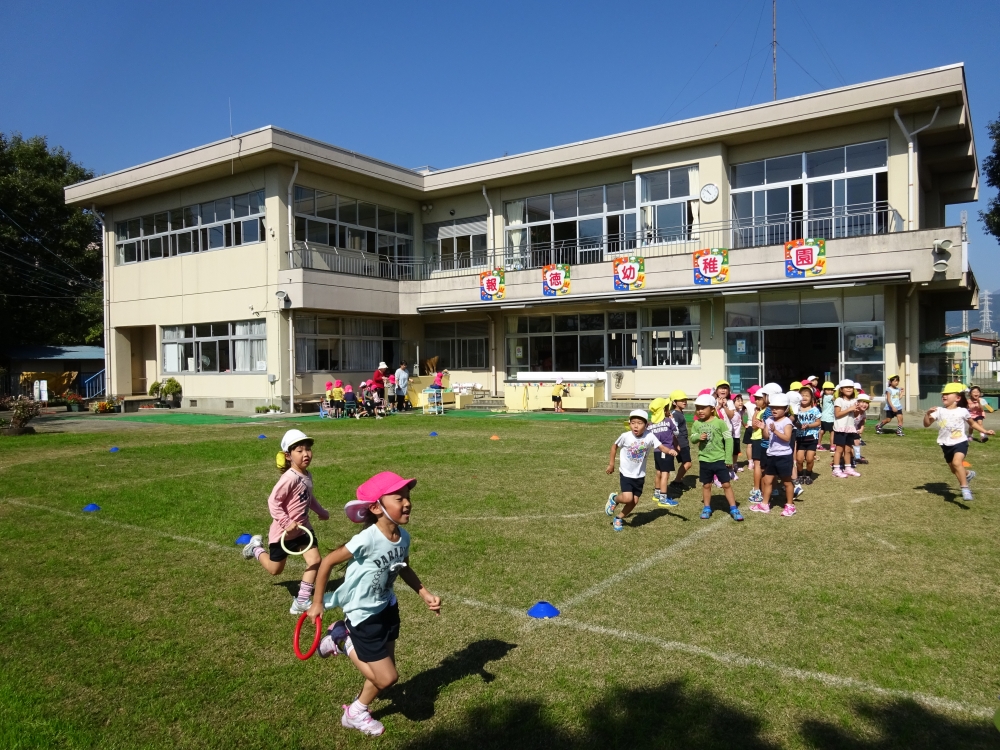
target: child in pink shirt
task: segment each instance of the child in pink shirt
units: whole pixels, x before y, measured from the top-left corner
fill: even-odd
[[[298,594],[289,612],[295,616],[307,611],[310,605],[317,572],[321,560],[317,540],[309,519],[309,510],[314,510],[321,520],[329,520],[329,512],[318,503],[313,494],[313,480],[308,468],[311,462],[313,440],[300,431],[294,429],[286,432],[281,443],[282,453],[278,454],[277,464],[281,474],[268,499],[268,508],[273,520],[268,533],[268,550],[264,548],[261,535],[255,535],[243,550],[243,557],[248,560],[253,556],[272,576],[283,572],[288,555],[285,548],[296,553],[302,552],[307,566],[300,583]],[[283,547],[281,541],[283,533],[285,537]]]

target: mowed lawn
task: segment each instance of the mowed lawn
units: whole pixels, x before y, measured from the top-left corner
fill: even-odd
[[[751,513],[738,525],[721,509],[708,521],[699,520],[700,489],[689,489],[671,512],[654,507],[651,482],[626,531],[615,534],[601,508],[618,479],[604,474],[609,446],[625,422],[449,416],[359,421],[142,426],[114,432],[0,438],[0,748],[335,748],[364,746],[434,748],[973,748],[1000,747],[992,716],[1000,689],[1000,471],[994,459],[1000,440],[973,447],[975,502],[963,503],[930,432],[911,427],[905,438],[869,436],[863,477],[834,481],[825,465],[790,519]],[[415,477],[411,564],[431,590],[445,598],[437,618],[401,582],[397,587],[403,624],[397,651],[401,681],[371,707],[388,728],[383,738],[365,738],[340,726],[341,707],[360,688],[360,676],[345,659],[299,661],[293,654],[290,602],[303,566],[295,560],[276,579],[241,557],[234,541],[242,532],[267,533],[266,498],[277,477],[273,462],[281,432],[295,424],[316,437],[313,469],[317,497],[333,516],[315,524],[324,553],[357,532],[340,511],[359,483],[381,469]],[[538,599],[555,603],[563,614],[552,621],[532,621],[523,614]],[[750,481],[745,476],[734,484],[745,511]],[[96,515],[80,511],[89,502],[102,506]]]

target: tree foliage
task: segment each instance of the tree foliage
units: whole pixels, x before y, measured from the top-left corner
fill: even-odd
[[[102,261],[99,226],[91,213],[65,205],[63,187],[94,177],[92,172],[76,162],[61,147],[50,147],[46,138],[38,136],[25,139],[18,132],[7,136],[0,132],[0,321],[0,349],[19,344],[64,344],[101,343],[103,334],[102,285]]]
[[[987,127],[988,133],[992,142],[992,152],[983,159],[982,165],[987,185],[994,188],[1000,189],[1000,118],[997,120],[989,123]],[[988,203],[987,211],[980,211],[980,217],[989,233],[1000,241],[1000,193]]]

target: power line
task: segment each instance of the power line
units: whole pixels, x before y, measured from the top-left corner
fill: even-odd
[[[749,105],[752,105],[753,100],[760,82],[764,70],[766,66],[767,57],[764,58],[764,63],[761,68],[759,75],[753,91],[749,101]],[[768,46],[770,47],[770,42]]]
[[[677,115],[693,104],[706,94],[721,84],[746,64],[741,63],[721,78],[713,85],[703,90],[700,94],[680,108],[674,111],[672,115]],[[769,50],[771,45],[770,43],[755,51]]]
[[[786,53],[793,62],[808,76],[821,88],[825,88],[825,85],[820,82],[793,57],[787,48],[783,45],[779,43],[779,45]]]
[[[804,22],[807,28],[819,47],[828,63],[831,67],[842,85],[848,85],[846,80],[837,67],[835,61],[826,49],[821,37],[814,31],[804,13],[798,5],[796,0],[793,0],[793,4]]]
[[[46,266],[42,266],[34,264],[27,260],[18,256],[0,250],[0,255],[4,255],[28,266],[34,270],[41,272],[48,273],[66,282],[81,283],[79,280],[71,278],[57,272]],[[84,276],[83,278],[95,289],[101,288],[100,285]]]
[[[39,239],[35,237],[17,223],[11,216],[0,208],[0,213],[23,233],[27,237],[36,243],[49,253],[58,259],[82,278],[96,286],[96,282],[88,277],[67,261],[42,243]]]
[[[761,11],[759,15],[757,25],[755,29],[755,33],[745,65],[744,70],[744,74],[739,88],[735,107],[739,105],[739,99],[741,95],[743,86],[745,79],[756,43],[756,39],[758,35],[760,23],[762,19],[764,9],[766,8],[766,0],[763,0],[761,6]]]

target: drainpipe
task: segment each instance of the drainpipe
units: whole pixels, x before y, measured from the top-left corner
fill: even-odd
[[[287,194],[288,228],[288,244],[290,268],[292,264],[292,252],[294,248],[294,214],[293,193],[294,183],[299,170],[299,164],[297,159],[294,163],[294,168],[289,182]],[[290,308],[288,312],[289,332],[289,402],[290,406],[289,413],[294,414],[295,360],[294,362],[295,347],[293,312]]]
[[[907,230],[914,230],[915,186],[915,177],[916,169],[914,149],[914,136],[933,125],[941,106],[937,106],[931,119],[928,124],[912,132],[907,130],[899,114],[898,108],[894,109],[894,117],[908,143],[908,197]],[[910,393],[907,389],[907,399]]]
[[[910,299],[917,286],[914,282],[906,295],[905,310],[905,373],[904,371],[906,393],[904,407],[906,411],[909,411],[911,395],[911,364],[910,345],[911,335],[910,331],[911,327],[911,310]]]
[[[494,214],[492,205],[488,197],[485,185],[482,185],[482,192],[483,196],[489,208],[488,225],[490,249],[495,251],[494,222]]]
[[[103,329],[105,372],[105,398],[112,394],[111,383],[109,326],[110,303],[109,298],[109,262],[106,239],[107,229],[105,221],[97,211],[96,205],[92,204],[91,211],[101,226],[103,274],[103,313],[104,325]]]

